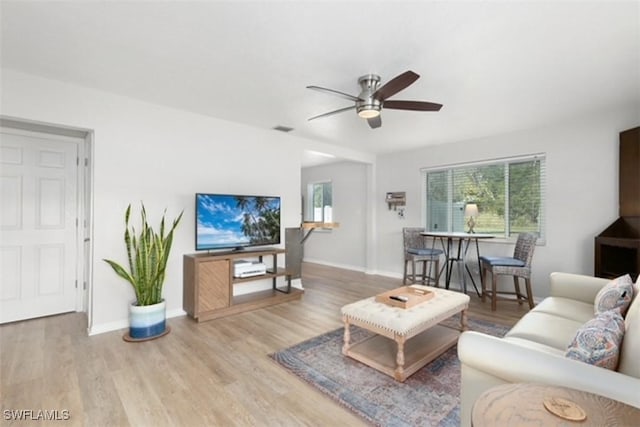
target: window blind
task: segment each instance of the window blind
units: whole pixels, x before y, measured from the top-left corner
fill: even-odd
[[[431,231],[466,231],[465,205],[471,203],[477,204],[479,212],[474,231],[508,237],[523,232],[532,232],[544,238],[545,163],[545,154],[531,155],[422,169],[425,187],[425,219],[427,229]]]

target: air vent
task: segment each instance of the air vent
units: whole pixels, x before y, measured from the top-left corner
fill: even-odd
[[[272,128],[275,130],[280,131],[286,133],[287,133],[293,130],[293,129],[294,128],[285,126],[279,125],[276,126]]]

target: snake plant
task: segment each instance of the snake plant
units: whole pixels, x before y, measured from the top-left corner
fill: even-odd
[[[124,240],[126,247],[129,267],[129,271],[113,260],[104,259],[113,269],[117,275],[129,282],[133,286],[136,296],[136,305],[141,306],[153,305],[162,302],[162,291],[167,263],[173,239],[173,234],[182,217],[183,211],[174,221],[165,236],[165,219],[166,209],[163,214],[158,233],[147,223],[147,216],[144,204],[141,204],[141,228],[138,234],[130,222],[131,204],[127,208],[125,214],[125,226]]]

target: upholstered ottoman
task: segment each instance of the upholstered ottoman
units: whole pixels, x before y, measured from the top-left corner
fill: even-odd
[[[470,298],[466,294],[437,288],[414,285],[422,289],[434,292],[434,298],[408,309],[395,307],[375,301],[375,297],[368,298],[343,306],[341,310],[344,323],[344,337],[343,354],[395,378],[399,381],[403,381],[422,367],[440,355],[456,343],[461,330],[466,330],[467,326],[466,312]],[[372,331],[376,334],[356,344],[350,344],[350,324]],[[438,324],[460,312],[460,330]]]

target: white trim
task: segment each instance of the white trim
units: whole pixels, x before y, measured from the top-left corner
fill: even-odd
[[[421,183],[421,215],[422,227],[426,230],[428,225],[427,216],[427,212],[428,212],[426,208],[427,204],[427,172],[420,169]]]
[[[356,266],[336,263],[328,262],[324,260],[316,259],[304,258],[302,262],[322,265],[344,269],[354,271],[365,272],[365,268],[361,266]]]
[[[88,129],[71,126],[65,126],[39,121],[20,118],[4,115],[0,115],[0,127],[10,128],[16,130],[25,130],[30,132],[34,132],[47,134],[64,137],[68,137],[85,140],[86,134],[93,131]]]
[[[88,328],[88,335],[91,336],[114,331],[122,329],[129,329],[129,320],[127,319],[125,320],[120,320],[112,322],[104,323],[99,324],[95,327]],[[166,312],[166,319],[184,316],[188,314],[182,309],[173,309]]]
[[[375,273],[377,274],[375,275],[381,275],[379,276],[387,277],[395,279],[403,279],[403,273],[384,271],[379,271]]]
[[[76,285],[75,300],[75,312],[87,312],[87,328],[91,324],[90,293],[92,283],[93,247],[93,231],[92,227],[93,219],[93,155],[93,131],[91,130],[0,115],[0,130],[4,133],[52,141],[50,140],[72,143],[76,144],[76,152],[77,162],[75,174],[76,186],[76,200],[75,213],[78,223],[76,227],[76,252],[75,281]],[[85,239],[88,235],[89,241],[88,255],[84,253]],[[88,189],[85,184],[88,180],[89,184]],[[88,166],[84,167],[86,158]]]
[[[483,166],[495,164],[513,163],[513,162],[534,160],[542,158],[546,160],[546,153],[534,153],[523,155],[498,158],[467,162],[455,163],[444,165],[440,165],[432,167],[426,167],[420,168],[420,172],[434,172],[444,170],[474,166]]]
[[[369,274],[376,269],[378,265],[377,252],[378,233],[377,222],[377,195],[376,172],[376,165],[372,163],[365,166],[366,172],[366,193],[365,234],[365,273]]]
[[[4,126],[0,126],[3,132],[8,134],[22,136],[27,136],[36,139],[48,140],[52,140],[64,142],[70,142],[80,144],[84,142],[84,138],[71,136],[61,135],[53,133],[49,133],[32,130],[20,129]]]
[[[95,151],[95,135],[93,130],[87,132],[84,145],[84,158],[88,160],[84,170],[84,180],[83,184],[84,188],[85,205],[84,206],[85,212],[83,212],[85,221],[84,238],[88,240],[88,250],[87,257],[84,261],[86,268],[83,279],[86,281],[86,286],[84,302],[85,311],[87,312],[87,328],[90,329],[93,324],[93,282],[94,248],[94,180],[95,160],[93,154]]]

